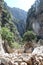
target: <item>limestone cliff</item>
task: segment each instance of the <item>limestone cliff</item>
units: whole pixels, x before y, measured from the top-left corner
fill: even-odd
[[[35,5],[31,5],[33,6],[29,9],[27,17],[27,24],[26,28],[27,30],[31,29],[38,35],[42,38],[43,38],[43,0],[36,0],[34,4]]]
[[[3,9],[2,6],[3,4],[3,0],[0,0],[0,31],[1,29],[1,22],[2,10]],[[2,43],[1,33],[0,35],[0,54],[3,54],[4,52],[3,46]]]

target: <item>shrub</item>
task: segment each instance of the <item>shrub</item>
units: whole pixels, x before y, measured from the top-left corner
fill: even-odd
[[[21,45],[19,43],[15,42],[13,43],[11,43],[10,47],[13,48],[17,49],[21,47]]]
[[[32,31],[28,31],[24,34],[23,39],[23,41],[31,41],[35,39],[36,38],[36,34]]]
[[[11,32],[10,31],[8,28],[4,27],[2,27],[1,31],[1,35],[3,40],[7,40],[9,43],[10,44],[12,42],[14,42],[14,34]]]

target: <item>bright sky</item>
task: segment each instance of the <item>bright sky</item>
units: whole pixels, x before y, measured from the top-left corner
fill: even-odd
[[[3,1],[7,2],[8,6],[12,7],[16,7],[22,9],[26,11],[28,11],[28,10],[35,1],[36,0],[5,0]]]

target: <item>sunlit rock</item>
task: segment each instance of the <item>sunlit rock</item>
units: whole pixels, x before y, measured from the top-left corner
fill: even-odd
[[[32,53],[32,54],[41,55],[43,56],[43,46],[39,46],[41,47],[36,47]]]

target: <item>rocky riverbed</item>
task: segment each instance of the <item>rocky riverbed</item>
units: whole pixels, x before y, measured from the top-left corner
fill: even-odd
[[[41,47],[36,47],[33,51],[32,53],[16,53],[18,52],[7,54],[9,53],[6,53],[0,54],[0,65],[43,65],[43,46],[39,46]]]

